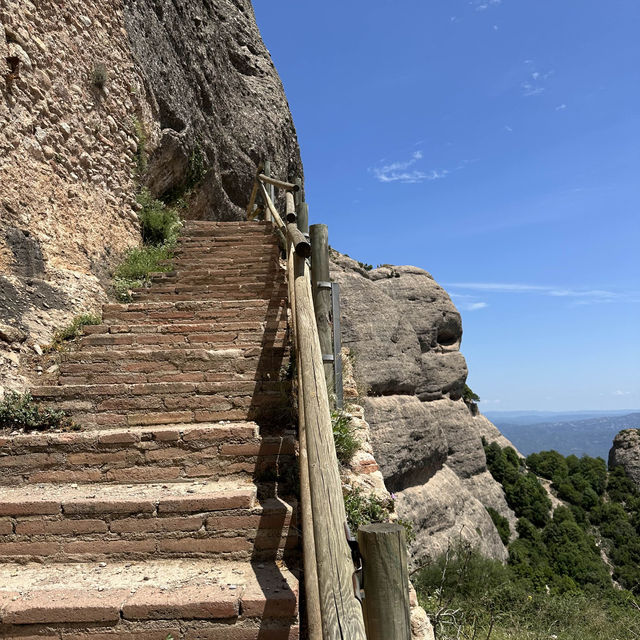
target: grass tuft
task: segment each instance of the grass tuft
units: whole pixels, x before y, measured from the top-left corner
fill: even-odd
[[[52,341],[46,348],[47,351],[59,351],[64,348],[66,343],[75,339],[81,335],[84,326],[95,325],[99,325],[102,321],[100,317],[93,314],[82,314],[75,317],[69,325],[55,332]]]
[[[33,399],[29,392],[22,394],[10,391],[0,402],[0,429],[14,430],[18,429],[26,431],[43,431],[55,429],[71,429],[75,426],[65,411],[46,408],[41,408]]]
[[[351,417],[347,414],[341,411],[336,411],[332,413],[332,419],[333,433],[337,457],[339,462],[344,465],[348,465],[351,461],[356,452],[361,447],[361,443],[354,435],[354,430],[351,424]]]

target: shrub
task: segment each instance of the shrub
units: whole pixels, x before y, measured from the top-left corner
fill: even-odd
[[[491,518],[497,530],[504,545],[507,545],[509,542],[511,534],[509,522],[505,517],[500,514],[494,509],[491,507],[485,507]]]
[[[42,409],[33,399],[30,393],[19,394],[11,391],[0,402],[0,429],[20,429],[26,431],[39,431],[55,429],[72,428],[74,425],[66,412],[48,408]]]
[[[348,524],[353,535],[363,525],[387,521],[392,508],[388,501],[381,498],[374,494],[365,496],[360,488],[355,488],[344,495],[344,501]]]
[[[180,228],[180,218],[176,209],[167,206],[159,200],[153,198],[148,189],[144,188],[140,190],[137,200],[142,209],[137,213],[141,224],[143,244],[158,245],[172,243],[176,241]]]
[[[353,435],[353,428],[351,425],[351,417],[347,414],[341,411],[332,412],[332,418],[333,434],[335,445],[337,458],[341,464],[346,465],[350,463],[354,455],[361,445],[360,441]]]
[[[106,66],[104,63],[96,63],[93,67],[91,74],[91,80],[93,85],[100,89],[104,89],[108,79],[108,74]]]
[[[58,350],[62,349],[65,343],[75,339],[82,333],[82,327],[90,325],[97,325],[101,324],[101,318],[93,314],[82,314],[75,317],[69,325],[57,331],[54,335],[51,344],[47,346],[47,351]]]
[[[480,397],[475,393],[472,390],[466,383],[464,386],[462,397],[465,403],[469,404],[473,402],[480,402]]]

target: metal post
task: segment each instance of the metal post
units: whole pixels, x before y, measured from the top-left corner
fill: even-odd
[[[333,345],[331,325],[331,286],[329,270],[328,229],[326,225],[320,224],[310,226],[311,248],[311,266],[313,301],[324,366],[325,376],[330,399],[334,393],[334,364]]]
[[[339,283],[331,282],[332,311],[333,337],[334,370],[336,405],[338,409],[343,409],[343,373],[342,368],[341,345],[340,303],[340,287]]]

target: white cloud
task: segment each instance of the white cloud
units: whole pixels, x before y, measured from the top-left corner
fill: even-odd
[[[617,390],[613,392],[614,397],[615,396],[623,396],[632,395],[630,391],[627,391]]]
[[[534,60],[525,60],[524,64],[529,66],[527,73],[527,79],[522,81],[520,85],[524,97],[539,95],[544,92],[546,88],[543,83],[545,81],[555,74],[554,68],[544,72],[537,70]]]
[[[476,0],[475,5],[476,3],[476,11],[484,11],[492,7],[497,6],[501,4],[502,0]]]
[[[567,105],[563,103],[555,108],[556,111],[562,111],[567,109]]]
[[[480,291],[490,293],[512,293],[516,294],[523,293],[530,293],[559,298],[570,298],[577,304],[607,303],[628,298],[628,294],[599,289],[573,289],[554,286],[523,284],[525,283],[502,283],[480,282],[461,282],[459,283],[449,283],[444,286],[471,291]]]
[[[488,303],[484,302],[468,302],[470,303],[465,303],[458,305],[462,310],[467,311],[473,311],[483,309],[489,307]]]
[[[505,125],[505,129],[508,133],[512,133],[513,132],[513,128],[511,126],[507,125]]]
[[[370,169],[378,181],[383,183],[398,182],[407,184],[420,183],[427,181],[435,181],[446,177],[450,172],[445,169],[434,169],[427,171],[414,168],[415,164],[423,159],[423,152],[419,150],[414,152],[409,160],[405,161],[395,162]]]
[[[545,88],[540,86],[536,86],[536,85],[530,82],[522,82],[521,86],[523,94],[526,97],[538,95],[544,92]]]

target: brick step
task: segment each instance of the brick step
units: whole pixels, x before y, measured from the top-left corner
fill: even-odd
[[[158,368],[154,370],[142,371],[138,370],[122,372],[121,368],[112,365],[106,369],[104,363],[90,364],[72,364],[64,364],[58,379],[58,384],[63,385],[126,384],[137,384],[167,382],[175,383],[192,382],[254,381],[271,379],[272,374],[257,367],[254,371],[248,371],[242,374],[238,373],[219,373],[212,371],[192,371],[184,372],[179,370]],[[273,367],[274,374],[279,373],[279,369]]]
[[[177,239],[176,246],[179,250],[188,247],[210,247],[217,246],[230,248],[234,250],[241,250],[250,247],[261,247],[270,248],[277,245],[278,238],[271,234],[237,234],[235,235],[198,236],[188,235],[182,235]]]
[[[245,300],[164,301],[135,302],[126,304],[111,304],[103,305],[103,322],[120,324],[124,322],[142,321],[146,323],[152,323],[156,322],[167,323],[177,322],[181,323],[211,321],[245,321],[260,320],[267,321],[286,318],[286,305],[284,300],[275,303],[271,301],[253,299]]]
[[[199,242],[189,242],[176,245],[172,255],[176,256],[197,256],[207,254],[214,256],[225,257],[234,259],[238,261],[247,258],[250,260],[257,256],[268,257],[276,257],[280,254],[281,250],[276,241],[271,239],[263,241],[258,241],[255,243],[240,244],[239,241],[230,242],[226,242],[218,240],[211,240]]]
[[[156,293],[152,289],[135,291],[132,294],[132,298],[137,301],[146,302],[163,301],[169,299],[173,301],[210,301],[223,300],[232,295],[234,298],[252,300],[258,298],[273,301],[274,296],[284,301],[286,292],[283,287],[283,292],[276,293],[272,291],[265,291],[262,293],[254,291],[248,291],[244,293],[241,291],[228,292],[220,291],[210,291],[172,292]]]
[[[240,321],[187,323],[183,324],[178,322],[161,324],[139,323],[117,323],[85,326],[84,331],[85,335],[101,335],[110,334],[114,335],[125,334],[146,334],[150,333],[167,334],[194,333],[192,332],[205,333],[222,332],[226,333],[235,332],[258,332],[265,331],[270,332],[279,331],[287,327],[287,322],[283,319],[276,323],[267,323],[259,320],[249,321]]]
[[[170,270],[177,268],[192,269],[204,268],[219,269],[232,269],[236,271],[249,273],[256,269],[269,267],[274,268],[280,268],[279,257],[258,255],[253,256],[250,258],[239,258],[217,255],[197,255],[192,257],[188,256],[183,256],[179,260],[173,259],[160,262]]]
[[[298,615],[298,579],[289,570],[272,562],[262,563],[237,562],[206,559],[150,559],[143,562],[110,562],[105,566],[80,563],[44,566],[32,563],[24,565],[10,564],[0,566],[0,636],[6,640],[111,640],[166,640],[170,636],[175,640],[295,640],[299,638]]]
[[[235,263],[222,262],[213,267],[209,266],[205,266],[201,263],[196,263],[192,266],[178,269],[174,268],[168,271],[156,272],[150,274],[150,278],[173,277],[199,277],[203,276],[220,277],[255,277],[260,276],[264,278],[269,277],[275,279],[283,271],[278,262],[271,262],[263,261],[250,266],[234,264]]]
[[[257,331],[204,332],[192,331],[188,333],[161,333],[157,332],[145,333],[135,332],[131,333],[101,334],[93,334],[80,338],[78,344],[82,347],[101,347],[107,349],[128,349],[134,346],[141,346],[146,349],[161,345],[165,348],[201,348],[205,346],[214,346],[220,348],[249,348],[264,344],[270,346],[286,347],[288,342],[288,333],[285,327],[279,330]]]
[[[258,284],[265,286],[272,286],[276,278],[277,272],[275,268],[270,268],[269,271],[255,272],[253,269],[251,273],[242,275],[238,274],[238,270],[222,271],[208,269],[206,270],[185,270],[155,274],[151,275],[151,280],[154,285],[160,285],[172,283],[181,285],[207,283],[215,285]]]
[[[247,482],[202,482],[126,485],[120,484],[29,485],[16,488],[0,488],[0,518],[5,528],[12,531],[0,536],[0,562],[43,560],[49,562],[89,561],[142,558],[150,555],[154,557],[189,557],[226,555],[238,559],[249,559],[253,550],[255,558],[285,548],[294,549],[298,542],[297,529],[292,525],[293,507],[281,499],[267,499],[261,503],[256,500],[256,486]]]
[[[271,365],[277,365],[288,353],[288,348],[278,348],[270,349],[268,354],[263,354],[259,346],[244,348],[232,348],[210,349],[202,348],[158,349],[149,348],[129,349],[119,352],[101,349],[70,351],[60,353],[61,371],[66,363],[114,363],[120,367],[120,371],[142,371],[165,370],[192,371],[216,371],[220,373],[244,373],[255,370],[256,366],[262,366],[265,371],[271,371]],[[149,363],[163,363],[161,368],[152,367],[148,368],[128,367],[133,363]]]
[[[150,293],[158,295],[169,295],[185,293],[214,293],[223,296],[240,296],[245,297],[252,294],[254,298],[260,298],[266,296],[286,295],[287,290],[285,282],[261,281],[252,282],[220,283],[215,283],[207,282],[199,284],[183,284],[180,282],[173,284],[155,284],[147,288],[132,289],[135,292]]]
[[[174,424],[102,430],[24,434],[0,437],[0,485],[11,486],[38,483],[142,483],[172,481],[239,479],[247,480],[262,478],[268,470],[287,464],[294,464],[295,441],[292,435],[259,437],[257,425],[253,422],[228,422],[230,423]]]
[[[102,418],[112,420],[117,416],[127,415],[127,425],[154,424],[147,419],[151,416],[157,416],[160,424],[168,422],[161,414],[181,416],[169,422],[204,422],[231,419],[254,419],[248,417],[270,415],[286,408],[290,383],[286,381],[240,381],[234,380],[213,382],[171,382],[167,383],[72,385],[33,387],[32,392],[33,398],[51,407],[68,411],[81,425],[92,414],[94,419]]]

